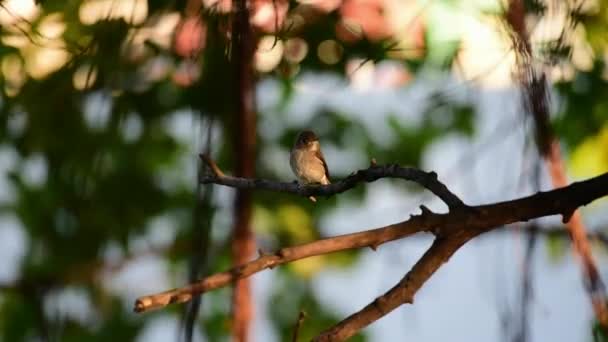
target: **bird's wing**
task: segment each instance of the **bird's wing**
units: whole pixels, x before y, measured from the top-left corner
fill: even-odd
[[[330,175],[327,164],[324,158],[322,151],[320,149],[316,151],[315,152],[315,157],[320,160],[324,168],[325,174],[328,181],[330,177]]]

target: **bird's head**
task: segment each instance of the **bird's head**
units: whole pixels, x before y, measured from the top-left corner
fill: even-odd
[[[319,140],[315,133],[309,130],[304,130],[298,134],[295,145],[296,148],[312,148],[314,149],[319,147]]]

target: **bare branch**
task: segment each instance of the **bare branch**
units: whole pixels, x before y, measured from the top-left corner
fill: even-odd
[[[453,239],[444,239],[438,238],[406,275],[399,283],[383,295],[377,298],[360,311],[348,317],[341,322],[317,336],[313,341],[317,342],[334,341],[342,341],[352,336],[362,329],[390,312],[404,303],[413,303],[414,295],[431,276],[437,270],[465,243],[473,236],[470,234],[466,234]]]
[[[608,172],[602,175],[583,182],[578,182],[566,187],[548,192],[541,192],[531,196],[517,200],[488,205],[473,207],[474,211],[461,211],[447,214],[432,214],[445,217],[445,231],[439,230],[443,237],[437,238],[431,247],[398,284],[386,293],[364,308],[319,335],[314,341],[343,341],[404,303],[413,303],[413,298],[415,294],[440,266],[444,263],[463,245],[475,236],[499,226],[517,221],[525,221],[534,217],[530,216],[534,211],[539,217],[559,213],[565,218],[575,209],[579,206],[584,205],[595,199],[608,195]],[[595,186],[602,187],[596,190]],[[505,222],[497,224],[501,220]]]
[[[262,270],[303,258],[349,249],[368,247],[375,248],[383,243],[405,237],[418,232],[431,232],[440,237],[439,241],[448,240],[447,245],[461,244],[478,235],[507,224],[539,217],[567,213],[580,206],[585,205],[598,198],[608,195],[608,173],[600,176],[559,189],[541,193],[515,200],[480,206],[460,208],[445,214],[438,214],[424,209],[421,215],[412,216],[409,220],[374,230],[328,238],[293,247],[284,248],[273,254],[261,254],[259,258],[231,270],[213,275],[185,287],[139,298],[135,304],[135,312],[141,312],[163,307],[172,303],[181,303],[191,300],[193,296],[224,286],[234,281],[251,275]],[[419,270],[409,275],[417,278]]]
[[[372,182],[382,178],[396,178],[416,182],[430,191],[441,199],[451,209],[467,206],[442,183],[438,180],[436,172],[426,172],[412,167],[402,167],[396,164],[382,165],[372,164],[369,168],[360,170],[340,181],[327,185],[301,185],[296,182],[282,182],[260,179],[243,178],[225,175],[215,163],[208,156],[200,155],[201,159],[211,168],[211,175],[203,176],[200,180],[204,184],[211,183],[242,189],[268,190],[295,194],[306,197],[313,196],[329,196],[341,193],[354,188],[357,184],[365,182]]]
[[[172,303],[181,303],[191,300],[193,296],[221,287],[225,286],[238,279],[244,278],[266,269],[271,269],[279,265],[308,257],[336,252],[344,250],[365,247],[377,248],[381,244],[423,231],[430,231],[439,224],[437,217],[425,216],[414,216],[408,221],[372,230],[338,236],[292,247],[283,248],[275,253],[269,254],[261,252],[257,259],[248,263],[208,277],[186,287],[171,290],[161,293],[142,297],[137,299],[134,311],[141,312],[163,307]]]

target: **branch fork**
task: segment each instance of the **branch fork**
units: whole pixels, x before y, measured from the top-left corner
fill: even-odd
[[[258,258],[229,270],[212,275],[187,286],[139,298],[135,304],[135,312],[142,312],[160,308],[172,303],[182,303],[213,289],[225,286],[263,270],[301,259],[345,250],[368,247],[374,250],[384,243],[419,233],[430,233],[436,236],[432,245],[405,276],[391,289],[359,311],[318,335],[313,341],[343,341],[403,304],[412,304],[416,293],[426,282],[458,249],[476,236],[511,223],[552,215],[562,215],[566,221],[574,210],[608,194],[608,173],[558,189],[508,201],[477,206],[468,206],[439,181],[436,173],[401,167],[397,165],[378,165],[374,163],[367,169],[361,170],[338,182],[323,186],[300,186],[294,183],[242,178],[225,175],[209,157],[201,154],[201,159],[207,164],[212,174],[201,179],[201,183],[211,183],[243,189],[267,190],[294,194],[302,196],[327,196],[347,191],[362,182],[370,182],[383,178],[398,178],[416,182],[435,194],[446,203],[449,209],[449,213],[435,213],[423,205],[420,206],[421,213],[401,222],[370,230],[327,238],[300,245],[282,248],[273,254],[258,250]]]

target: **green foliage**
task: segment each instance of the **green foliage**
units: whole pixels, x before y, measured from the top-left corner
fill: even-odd
[[[389,123],[397,135],[398,147],[391,151],[392,153],[387,156],[385,160],[407,165],[419,165],[420,159],[425,148],[431,142],[449,132],[455,132],[467,135],[473,134],[473,111],[471,107],[451,103],[440,95],[433,97],[437,100],[426,112],[424,116],[420,127],[409,127],[404,125],[395,118],[389,119]],[[377,155],[382,153],[376,148],[369,155]]]
[[[230,292],[226,289],[222,289],[217,291],[210,293],[203,298],[203,305],[210,307],[211,314],[205,317],[201,323],[203,330],[204,330],[209,341],[225,341],[228,336],[230,336],[230,323],[228,315],[230,311],[229,305],[230,301]]]
[[[567,254],[569,250],[569,245],[562,236],[553,235],[549,235],[546,240],[546,244],[549,257],[552,262],[556,263],[563,260]]]
[[[608,341],[608,335],[605,330],[600,325],[597,321],[593,323],[593,329],[592,327],[593,335],[593,341],[596,342],[604,342]]]
[[[605,95],[608,91],[608,83],[603,75],[606,65],[600,61],[596,61],[593,69],[587,72],[579,72],[572,82],[566,82],[558,85],[557,88],[563,98],[564,102],[560,109],[560,114],[555,121],[556,130],[558,135],[564,138],[569,145],[574,146],[580,144],[585,137],[597,134],[608,120],[608,99]]]
[[[31,325],[35,324],[38,320],[36,316],[36,308],[31,301],[25,300],[16,294],[4,294],[1,308],[2,316],[5,317],[11,317],[11,320],[6,319],[0,320],[1,332],[3,341],[23,341],[30,332]]]
[[[170,262],[169,283],[179,285],[186,282],[182,268],[198,248],[192,241],[202,229],[212,229],[206,273],[229,269],[229,201],[209,204],[200,212],[204,218],[213,217],[212,226],[198,227],[191,218],[196,206],[196,178],[185,171],[195,164],[204,124],[213,121],[216,126],[212,149],[221,168],[230,173],[236,157],[230,148],[234,140],[234,106],[233,61],[229,61],[228,15],[202,10],[201,17],[206,24],[204,51],[198,58],[184,58],[176,53],[172,44],[164,45],[150,36],[140,46],[134,36],[147,30],[146,24],[132,24],[124,17],[107,16],[88,26],[79,20],[80,0],[39,0],[41,15],[32,21],[33,31],[23,41],[35,40],[25,49],[1,42],[0,146],[14,152],[17,158],[4,176],[15,197],[0,203],[0,212],[16,214],[28,239],[17,282],[7,285],[0,298],[0,335],[3,341],[22,341],[39,335],[41,322],[40,299],[45,290],[74,285],[84,288],[99,318],[95,325],[83,326],[70,316],[61,322],[47,316],[48,330],[62,341],[133,341],[151,315],[135,316],[115,292],[102,284],[109,246],[117,245],[124,264],[143,254],[158,254]],[[443,94],[433,94],[419,124],[411,125],[393,114],[387,123],[395,137],[389,144],[380,145],[361,121],[350,114],[328,106],[318,110],[311,119],[311,125],[318,124],[320,139],[346,151],[356,150],[383,163],[418,165],[428,145],[448,134],[473,135],[475,114],[470,105],[453,101]],[[258,112],[260,118],[273,117],[280,130],[269,139],[258,139],[258,152],[272,148],[287,152],[301,127],[288,122],[286,110],[298,94],[298,76],[306,72],[327,73],[347,78],[346,65],[353,58],[371,64],[393,59],[398,46],[392,38],[342,42],[335,32],[341,13],[337,10],[316,15],[301,31],[282,30],[278,39],[303,38],[310,52],[296,66],[283,62],[269,74],[257,74],[259,81],[271,76],[282,84],[276,108]],[[342,318],[316,298],[307,277],[320,266],[351,267],[360,253],[354,251],[320,258],[307,268],[285,267],[273,271],[278,279],[273,285],[268,314],[281,340],[290,340],[299,310],[307,313],[299,339],[305,340]],[[608,109],[605,66],[597,59],[595,67],[556,87],[564,104],[555,124],[558,134],[572,146],[579,144],[585,136],[596,133],[608,120]],[[265,225],[259,235],[269,250],[318,238],[317,222],[320,215],[328,212],[338,204],[336,196],[311,203],[308,199],[261,191],[253,195],[257,209],[267,214]],[[442,73],[451,66],[459,48],[460,1],[441,1],[428,7],[423,52],[414,58],[395,60],[415,78],[425,67]],[[54,49],[69,52],[69,60],[45,76],[33,77],[28,70],[36,59],[58,59],[44,55],[31,56],[32,51],[56,43],[40,36],[42,19],[51,14],[61,14],[65,29],[60,37],[65,44]],[[226,289],[205,294],[199,326],[209,341],[224,341],[230,332],[230,292]],[[579,16],[594,52],[606,48],[605,5],[601,2],[600,14]],[[135,241],[149,238],[149,222],[162,215],[171,217],[165,230],[171,235],[168,246],[141,251]],[[147,1],[149,19],[185,9],[187,1]],[[316,52],[319,44],[334,39],[342,49],[338,63],[326,64]],[[192,110],[188,125],[192,138],[175,136],[176,113]],[[37,183],[30,180],[24,166],[31,157],[42,160],[44,177]],[[201,74],[191,85],[176,82],[179,69],[189,63]],[[260,177],[275,179],[279,177],[266,163],[268,156],[258,154],[257,172]],[[365,195],[365,186],[360,186],[341,197],[357,201]],[[2,38],[20,34],[12,24],[1,27]],[[153,63],[167,63],[166,71],[157,76]],[[281,72],[287,66],[300,70],[298,75]],[[559,45],[562,59],[569,56],[569,48]],[[300,2],[291,1],[290,14]],[[473,8],[491,11],[476,2]],[[532,12],[535,1],[525,1]],[[77,86],[76,78],[90,85]],[[166,310],[181,312],[181,305]],[[557,54],[557,49],[546,48],[549,54]],[[352,341],[364,341],[365,336],[357,336]],[[336,180],[346,174],[331,174]],[[287,221],[297,218],[292,226]]]

